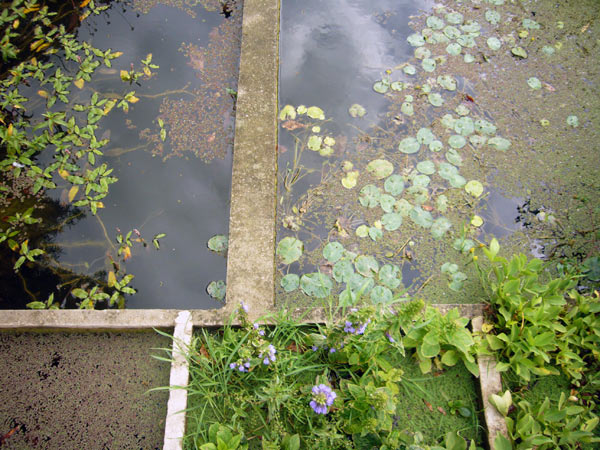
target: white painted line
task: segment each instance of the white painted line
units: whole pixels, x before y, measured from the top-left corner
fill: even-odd
[[[187,388],[189,376],[189,365],[186,356],[192,341],[193,324],[191,318],[191,313],[188,311],[181,311],[175,320],[175,324],[173,340],[169,398],[167,408],[167,416],[165,426],[165,433],[163,450],[181,450],[182,448],[186,419],[185,410],[187,406]]]
[[[502,390],[502,383],[500,373],[496,371],[496,360],[494,356],[490,356],[482,355],[477,358],[480,375],[480,386],[485,419],[488,435],[489,449],[495,450],[494,441],[499,433],[508,438],[508,433],[505,420],[504,418],[489,401],[489,397],[493,394],[499,394]],[[472,326],[473,332],[482,332],[483,317],[479,316],[472,319]]]

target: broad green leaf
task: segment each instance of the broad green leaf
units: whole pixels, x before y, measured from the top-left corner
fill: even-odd
[[[381,94],[384,94],[389,90],[390,84],[383,81],[378,81],[374,83],[373,88],[374,91]]]
[[[355,232],[357,236],[363,238],[368,236],[369,232],[369,227],[365,225],[360,225],[356,230]]]
[[[383,237],[383,233],[381,229],[377,227],[373,226],[369,228],[369,237],[375,242]]]
[[[419,206],[414,206],[409,214],[410,218],[418,225],[424,228],[430,228],[433,223],[433,219],[430,212],[424,210]]]
[[[318,298],[324,298],[329,296],[333,285],[331,279],[325,274],[318,272],[314,272],[316,273],[303,274],[300,280],[300,288],[306,295]]]
[[[510,391],[506,390],[502,396],[495,394],[490,395],[489,400],[490,404],[491,404],[505,417],[507,417],[509,409],[512,404],[512,396]]]
[[[331,263],[335,263],[341,258],[344,253],[344,249],[343,245],[338,242],[329,242],[323,249],[323,256],[327,261]]]
[[[443,97],[438,93],[432,93],[428,95],[428,100],[430,104],[436,107],[437,107],[441,106],[444,102]]]
[[[399,148],[400,152],[407,154],[411,154],[416,153],[419,151],[420,147],[420,143],[413,137],[408,137],[403,139],[402,139],[400,143],[399,144]]]
[[[333,267],[333,276],[336,281],[340,283],[343,282],[347,283],[350,278],[350,276],[354,274],[354,266],[351,260],[346,259],[342,259],[337,262]]]
[[[210,282],[206,289],[207,293],[213,298],[220,301],[224,300],[226,292],[226,286],[225,281],[221,280],[217,280],[219,281],[214,281]]]
[[[356,118],[361,118],[365,116],[366,112],[365,108],[359,104],[354,103],[356,104],[351,105],[349,109],[349,113],[351,117]]]
[[[417,142],[421,144],[428,145],[435,139],[435,137],[430,128],[420,128],[417,133],[416,138]]]
[[[325,116],[323,111],[320,107],[312,106],[307,109],[307,113],[308,117],[315,119],[324,120]]]
[[[436,16],[429,16],[426,21],[428,27],[432,29],[433,30],[441,30],[444,26],[445,25],[444,21]]]
[[[567,117],[566,122],[568,125],[575,128],[579,126],[579,120],[577,116],[575,115],[571,115]]]
[[[536,90],[538,90],[542,88],[542,85],[540,80],[536,77],[530,77],[527,81],[527,83],[531,89]]]
[[[435,165],[432,161],[426,160],[427,161],[422,161],[418,163],[416,167],[418,171],[426,175],[430,175],[434,173],[435,173]]]
[[[370,293],[371,301],[375,304],[384,303],[388,303],[392,300],[393,296],[391,291],[387,287],[381,286],[375,286]]]
[[[482,194],[484,189],[482,183],[477,180],[472,180],[467,183],[466,184],[464,188],[466,192],[476,198],[480,197]]]
[[[487,144],[500,151],[506,151],[511,146],[511,142],[508,140],[504,138],[497,136],[490,138],[487,142]]]
[[[359,171],[350,171],[346,173],[346,175],[342,178],[341,182],[343,186],[347,189],[351,189],[355,187],[357,183],[359,175]]]
[[[475,125],[473,120],[469,117],[462,117],[455,121],[454,128],[455,132],[463,136],[468,136],[475,131]]]
[[[321,136],[313,135],[311,135],[308,140],[307,142],[307,146],[310,150],[314,151],[318,151],[320,150],[322,145],[323,139]]]
[[[362,205],[366,207],[373,208],[379,205],[379,201],[381,196],[381,190],[377,186],[370,184],[363,186],[360,192],[359,197],[359,201]]]
[[[379,270],[379,266],[375,258],[371,256],[367,255],[362,255],[357,257],[355,261],[355,267],[357,272],[362,275],[366,277],[373,277]]]
[[[476,131],[484,134],[492,136],[496,134],[496,128],[493,124],[488,121],[484,119],[479,119],[474,122],[475,128]]]
[[[290,264],[295,261],[299,259],[303,252],[304,247],[302,241],[294,237],[284,237],[279,243],[277,247],[276,253],[282,260],[286,264]]]
[[[451,12],[446,15],[446,21],[451,24],[458,25],[462,24],[464,20],[464,18],[462,14],[458,12]]]
[[[402,224],[402,215],[398,213],[387,213],[382,216],[381,222],[386,231],[394,231],[398,229]]]
[[[393,212],[394,206],[396,202],[396,200],[393,196],[386,194],[382,194],[380,198],[380,205],[384,212],[389,213]]]
[[[511,52],[513,55],[523,59],[525,59],[529,56],[528,55],[525,49],[519,46],[511,48]]]
[[[453,76],[449,75],[442,75],[437,77],[437,83],[445,89],[449,91],[455,91],[457,88],[457,82],[455,78]]]
[[[453,135],[448,138],[448,144],[453,148],[458,149],[463,148],[466,144],[466,140],[464,136],[460,135]]]
[[[297,289],[299,285],[299,281],[300,279],[298,275],[296,274],[291,273],[286,275],[281,279],[280,284],[282,288],[283,288],[285,292],[291,292]]]
[[[386,264],[381,267],[378,274],[379,278],[379,282],[385,286],[391,289],[395,289],[402,283],[398,276],[400,271],[398,266],[389,264]]]
[[[497,25],[500,21],[501,17],[500,15],[497,11],[488,9],[485,13],[485,18],[489,23],[493,25]]]
[[[447,231],[452,227],[451,223],[446,217],[440,217],[435,220],[431,226],[431,233],[435,239],[439,239],[445,235]]]
[[[221,252],[227,250],[228,246],[228,237],[225,235],[215,235],[209,239],[207,245],[209,249],[215,252]]]
[[[445,155],[448,162],[457,166],[461,166],[462,164],[462,158],[458,152],[454,149],[452,148],[447,151]]]
[[[426,58],[422,60],[421,65],[424,71],[428,72],[432,72],[434,71],[436,67],[436,63],[434,59],[428,58]]]
[[[414,47],[419,47],[425,45],[425,41],[422,35],[417,33],[415,33],[408,36],[407,40],[410,45]]]
[[[448,44],[446,48],[446,52],[450,55],[455,56],[459,55],[462,51],[462,48],[460,44],[453,42],[449,44]]]
[[[394,169],[392,163],[386,160],[382,159],[377,159],[372,161],[367,165],[367,169],[374,177],[378,179],[382,179],[387,177],[392,174]]]

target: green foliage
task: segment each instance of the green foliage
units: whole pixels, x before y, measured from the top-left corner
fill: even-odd
[[[199,438],[197,444],[201,450],[245,450],[248,448],[247,444],[242,444],[242,435],[238,434],[234,435],[229,427],[219,424],[213,424],[209,427],[208,434],[209,442],[203,443]]]

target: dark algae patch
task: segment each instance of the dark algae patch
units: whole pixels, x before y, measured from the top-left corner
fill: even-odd
[[[377,303],[408,295],[423,297],[433,303],[478,303],[484,297],[469,252],[495,235],[508,253],[522,252],[563,262],[584,262],[598,253],[598,173],[600,162],[597,143],[599,125],[598,64],[598,3],[489,1],[443,2],[435,6],[416,2],[399,6],[382,1],[364,8],[361,22],[349,10],[333,25],[324,24],[324,12],[304,6],[303,15],[286,18],[286,3],[283,8],[278,211],[278,243],[293,237],[302,253],[292,260],[278,250],[278,301],[282,304],[310,304],[332,296],[345,305],[367,299]],[[352,48],[342,53],[355,56],[346,60],[331,52],[343,44]],[[355,40],[357,34],[378,40],[378,47],[369,40]],[[345,99],[334,99],[338,89],[345,91]],[[330,244],[341,247],[341,252],[331,252]],[[327,64],[318,58],[328,54]],[[349,31],[348,20],[356,26]]]
[[[169,384],[170,365],[150,357],[157,348],[169,348],[171,341],[153,332],[134,333],[96,333],[76,334],[0,333],[0,358],[3,362],[3,369],[0,375],[0,420],[2,435],[15,430],[4,444],[8,449],[162,449],[168,395],[167,391],[147,392],[152,388]]]

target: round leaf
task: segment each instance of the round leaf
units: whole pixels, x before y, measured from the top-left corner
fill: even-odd
[[[408,137],[403,139],[402,139],[399,145],[399,149],[402,153],[409,154],[417,153],[419,151],[420,147],[420,143],[413,137]]]
[[[410,218],[418,225],[424,228],[430,228],[433,223],[433,219],[431,213],[422,209],[420,206],[415,206],[409,214]]]
[[[383,211],[389,213],[393,211],[394,205],[396,201],[396,199],[392,196],[387,194],[383,194],[380,198],[380,204]]]
[[[375,258],[371,256],[367,255],[362,255],[357,257],[355,261],[355,267],[357,272],[364,276],[369,277],[373,277],[379,270],[379,266]]]
[[[387,287],[381,286],[376,286],[371,290],[370,295],[371,301],[375,304],[388,303],[392,300],[393,296],[391,291]]]
[[[333,283],[328,276],[319,272],[302,275],[300,282],[300,288],[306,295],[318,298],[324,298],[330,295]]]
[[[398,213],[387,213],[382,216],[381,222],[386,231],[394,231],[398,229],[402,224],[402,215]]]
[[[381,194],[381,190],[376,185],[368,184],[363,187],[360,192],[359,197],[359,201],[362,205],[366,207],[373,208],[379,205],[379,202]]]
[[[438,217],[434,222],[431,227],[431,233],[434,238],[439,239],[444,236],[447,231],[452,227],[451,222],[447,218],[443,217]]]
[[[207,293],[213,298],[219,301],[223,301],[225,297],[226,293],[226,286],[225,281],[221,280],[216,281],[211,281],[206,289]]]
[[[228,246],[228,237],[224,235],[215,235],[209,239],[207,245],[209,249],[215,252],[222,252],[227,250]]]
[[[382,179],[387,177],[392,174],[394,169],[392,163],[386,160],[382,159],[377,159],[372,161],[367,165],[367,169],[374,177],[378,179]]]
[[[281,279],[280,284],[284,291],[289,293],[297,289],[299,285],[300,279],[298,275],[296,274],[291,273],[286,275]]]
[[[424,161],[422,161],[418,163],[416,167],[418,171],[426,175],[430,175],[434,173],[435,173],[435,166],[433,162],[428,160]]]
[[[465,191],[471,195],[476,198],[482,195],[484,189],[482,183],[477,180],[471,180],[464,187]]]
[[[392,195],[399,195],[403,192],[404,188],[404,180],[402,176],[395,174],[389,176],[386,180],[384,184],[384,188],[386,192],[390,193]]]
[[[466,144],[466,138],[461,135],[453,135],[448,139],[448,143],[452,148],[459,149],[465,146]]]
[[[385,286],[391,289],[395,289],[402,283],[398,276],[399,274],[399,266],[387,264],[382,266],[378,274],[379,278],[379,282]]]
[[[338,282],[345,282],[347,283],[350,278],[350,276],[354,274],[354,265],[350,260],[346,259],[342,259],[337,262],[333,267],[333,275],[334,279]]]
[[[350,116],[354,118],[359,118],[363,117],[366,113],[366,111],[364,107],[359,104],[354,104],[350,106],[349,111]]]
[[[438,93],[432,93],[428,95],[428,99],[431,105],[437,107],[441,106],[444,102],[443,97]]]
[[[302,241],[294,237],[284,237],[279,243],[277,247],[276,253],[282,260],[286,264],[290,264],[293,262],[298,260],[302,254],[304,249]]]
[[[344,252],[344,246],[338,242],[329,242],[323,249],[323,256],[328,262],[333,263],[337,262],[342,256]]]

